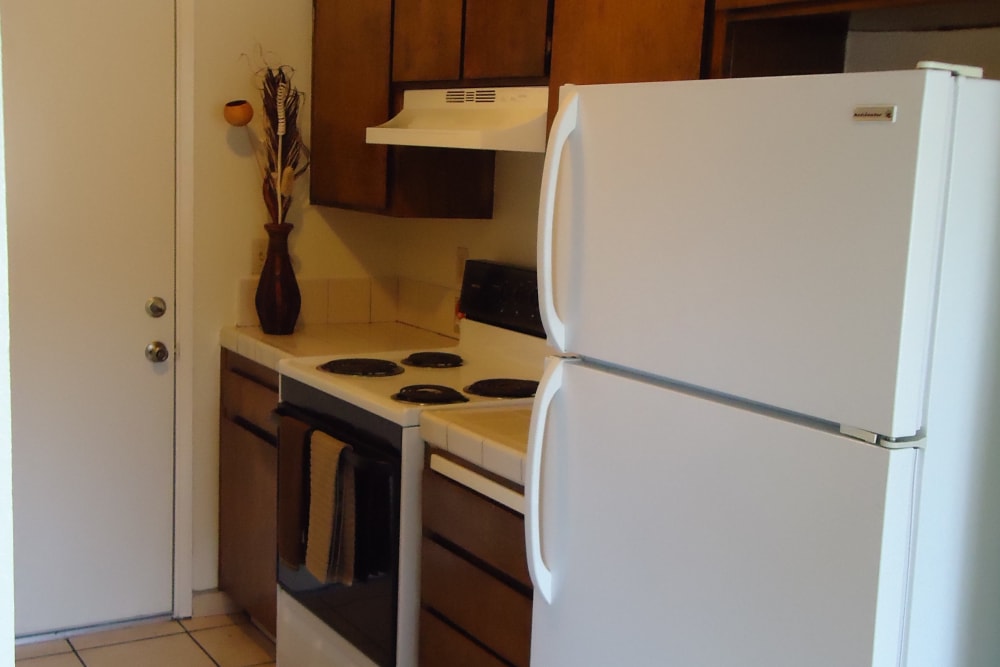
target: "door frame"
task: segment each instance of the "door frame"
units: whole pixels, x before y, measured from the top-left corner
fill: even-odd
[[[194,339],[194,144],[195,116],[194,112],[195,70],[195,0],[175,0],[175,103],[176,107],[175,140],[175,348],[174,444],[175,452],[174,493],[173,616],[178,619],[193,615],[193,578],[194,546],[193,542],[194,426],[194,381],[192,344]]]

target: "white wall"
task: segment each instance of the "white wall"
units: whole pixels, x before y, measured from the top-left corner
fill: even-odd
[[[14,664],[14,656],[13,520],[12,499],[12,463],[9,348],[9,300],[6,209],[6,192],[3,121],[2,67],[0,67],[0,665]]]

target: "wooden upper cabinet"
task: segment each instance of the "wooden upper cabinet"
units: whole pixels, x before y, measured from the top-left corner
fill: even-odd
[[[486,79],[544,77],[546,72],[549,0],[396,0],[394,13],[392,78],[394,82],[439,81],[453,81],[463,79]]]
[[[393,21],[393,49],[392,80],[398,82],[460,79],[462,44],[463,0],[396,0]]]
[[[964,25],[976,25],[976,21],[983,20],[985,25],[995,25],[1000,13],[994,0],[716,0],[714,13],[709,74],[713,77],[739,77],[831,73],[843,71],[848,33],[856,19],[880,26],[874,29],[901,31],[939,27],[948,29]]]
[[[546,76],[549,14],[549,0],[466,0],[466,13],[464,43],[464,78],[471,79],[542,77]]]
[[[565,83],[581,84],[696,79],[700,77],[705,9],[705,0],[556,0],[554,7],[550,80],[549,117],[553,117],[558,104],[558,88]]]
[[[314,0],[314,20],[310,199],[313,204],[346,208],[404,217],[488,218],[492,216],[495,154],[489,151],[400,147],[366,143],[366,128],[386,122],[398,109],[400,97],[391,87],[393,16],[393,0]],[[458,6],[461,26],[461,0],[395,0],[397,14],[404,17],[410,11],[417,20],[450,5]],[[408,67],[431,67],[430,60],[404,59]],[[424,34],[413,29],[409,35]]]
[[[313,70],[310,188],[311,201],[316,204],[375,210],[386,209],[388,202],[387,174],[388,156],[387,146],[366,144],[366,127],[386,122],[390,106],[390,89],[388,80],[392,18],[392,0],[316,0],[314,9]]]
[[[779,4],[789,5],[809,3],[813,0],[716,0],[715,5],[716,10],[723,10],[748,8]]]

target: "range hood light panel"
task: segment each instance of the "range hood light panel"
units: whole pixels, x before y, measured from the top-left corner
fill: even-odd
[[[366,142],[372,144],[382,144],[544,153],[548,92],[547,86],[458,89],[412,90],[404,91],[404,102],[402,111],[386,123],[366,129]]]

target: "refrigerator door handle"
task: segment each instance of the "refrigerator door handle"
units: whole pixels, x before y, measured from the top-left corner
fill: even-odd
[[[578,94],[568,85],[564,90],[565,96],[554,119],[546,150],[540,196],[537,253],[539,304],[543,324],[550,342],[560,351],[566,352],[565,325],[555,310],[553,264],[553,233],[556,191],[563,150],[570,136],[577,127],[578,113]]]
[[[560,357],[548,357],[546,361],[545,369],[538,388],[531,416],[527,449],[527,464],[525,474],[525,535],[529,574],[535,591],[541,595],[545,602],[551,604],[553,593],[552,572],[543,560],[541,546],[541,529],[540,500],[542,455],[545,431],[551,402],[562,386],[565,359]]]

